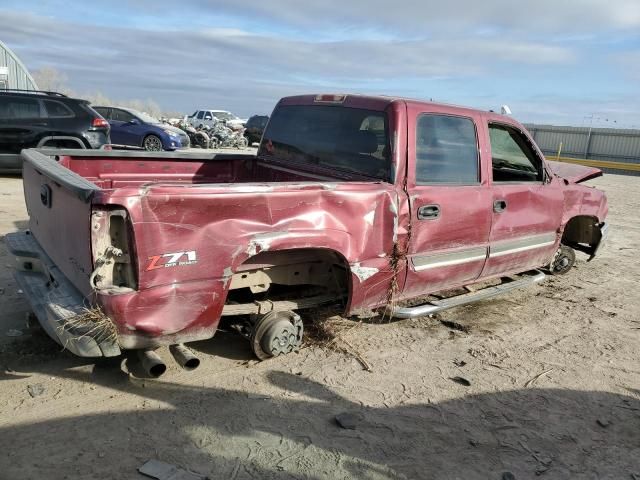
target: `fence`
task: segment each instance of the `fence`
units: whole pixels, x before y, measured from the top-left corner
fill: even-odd
[[[613,173],[627,173],[633,175],[640,175],[640,130],[557,126],[529,124],[525,125],[544,154],[553,160],[560,153],[560,159],[597,167]]]

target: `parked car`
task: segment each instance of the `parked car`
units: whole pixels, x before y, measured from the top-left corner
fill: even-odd
[[[89,105],[88,101],[69,97],[55,92],[14,90],[0,90],[0,172],[19,172],[23,166],[20,154],[21,149],[42,147],[63,148],[96,149],[109,143],[109,124],[94,110]]]
[[[116,145],[139,147],[149,151],[175,150],[190,147],[189,138],[185,132],[178,128],[161,122],[157,119],[145,113],[130,108],[102,106],[95,106],[94,109],[107,119],[111,127],[111,142]]]
[[[261,140],[263,132],[266,126],[270,116],[262,115],[255,115],[249,118],[245,126],[245,130],[244,135],[247,139],[249,144],[250,145]]]
[[[222,121],[228,126],[232,128],[240,127],[244,126],[248,119],[242,119],[227,111],[219,110],[196,110],[193,114],[187,117],[187,122],[194,127],[204,126],[213,127],[217,122]]]
[[[576,250],[594,258],[607,237],[607,198],[603,192],[580,183],[603,174],[599,169],[547,161],[523,126],[510,116],[441,104],[398,98],[349,95],[308,95],[283,98],[273,112],[256,155],[230,154],[178,154],[168,157],[136,152],[64,152],[57,162],[35,150],[24,150],[24,189],[31,230],[6,235],[4,242],[16,258],[17,279],[44,328],[65,347],[80,356],[113,356],[125,349],[137,349],[149,374],[159,375],[166,367],[152,349],[168,344],[178,363],[186,365],[183,342],[212,338],[223,316],[247,339],[259,359],[295,351],[302,341],[304,311],[326,303],[342,307],[345,315],[386,315],[409,319],[481,300],[544,280],[545,272],[559,275],[572,269]]]

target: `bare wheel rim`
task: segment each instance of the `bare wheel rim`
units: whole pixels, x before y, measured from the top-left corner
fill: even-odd
[[[146,137],[144,141],[144,146],[145,150],[150,151],[160,151],[163,149],[161,140],[157,137],[153,135],[149,135],[151,136]]]

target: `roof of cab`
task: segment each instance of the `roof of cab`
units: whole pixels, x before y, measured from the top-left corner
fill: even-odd
[[[396,96],[353,94],[309,94],[285,97],[280,100],[280,105],[303,105],[316,103],[341,105],[351,107],[369,108],[378,110],[383,110],[389,105],[396,102],[402,102],[408,105],[437,107],[441,109],[445,109],[462,113],[478,112],[489,113],[478,109],[456,105],[425,100]],[[316,100],[320,97],[328,96],[345,97],[342,101],[330,102]]]

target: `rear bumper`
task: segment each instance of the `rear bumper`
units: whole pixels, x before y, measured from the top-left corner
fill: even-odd
[[[20,154],[0,154],[0,172],[5,173],[21,173],[22,167],[22,160]]]
[[[5,243],[8,249],[16,258],[15,278],[23,291],[40,323],[49,336],[66,349],[81,357],[111,357],[120,355],[121,351],[116,335],[111,334],[108,327],[78,318],[94,307],[91,301],[83,296],[60,271],[42,249],[34,237],[28,232],[18,232],[5,235]]]

